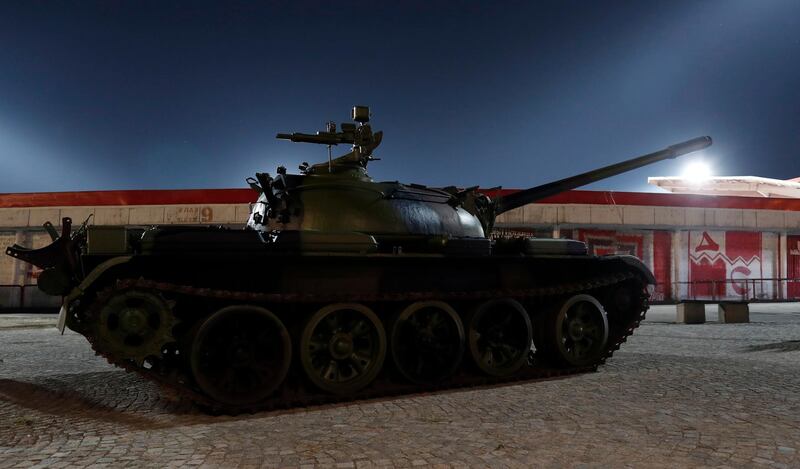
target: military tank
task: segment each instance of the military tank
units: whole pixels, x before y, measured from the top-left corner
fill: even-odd
[[[50,222],[44,225],[54,242],[35,251],[14,244],[6,254],[40,267],[39,288],[48,294],[64,296],[58,326],[84,334],[96,352],[113,364],[138,373],[214,411],[232,413],[449,388],[543,378],[595,370],[628,338],[644,316],[655,277],[635,256],[592,256],[582,242],[567,239],[491,238],[495,216],[533,201],[652,163],[710,146],[710,137],[695,138],[660,151],[508,195],[493,197],[477,189],[372,181],[366,170],[383,133],[371,131],[369,108],[355,106],[351,123],[328,123],[324,132],[280,134],[276,138],[328,146],[328,160],[315,165],[301,164],[299,174],[289,174],[284,167],[246,179],[256,198],[244,230],[218,226],[170,226],[132,227],[91,225],[88,220],[73,231],[70,218],[62,218],[60,234]],[[332,159],[332,146],[351,145],[349,153]]]

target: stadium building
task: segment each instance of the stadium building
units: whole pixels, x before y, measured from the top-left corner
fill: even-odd
[[[653,302],[676,303],[694,300],[707,302],[800,301],[800,182],[741,177],[737,178],[711,178],[701,183],[683,181],[678,178],[651,178],[650,182],[674,193],[643,193],[600,191],[569,191],[503,214],[497,220],[494,236],[521,234],[543,237],[573,238],[586,242],[592,254],[632,254],[642,259],[655,274],[658,284],[652,298]],[[16,243],[33,249],[51,242],[41,225],[48,220],[57,226],[63,217],[70,217],[78,224],[91,216],[90,223],[101,225],[210,224],[242,228],[249,214],[249,205],[257,196],[251,189],[216,189],[212,190],[160,190],[11,194],[0,194],[0,247]],[[60,301],[44,295],[34,287],[39,270],[5,255],[0,257],[0,308],[7,310],[52,310]]]

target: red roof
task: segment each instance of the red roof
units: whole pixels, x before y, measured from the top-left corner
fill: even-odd
[[[619,192],[613,191],[592,191],[574,190],[561,193],[536,202],[537,203],[560,204],[632,205],[639,206],[693,207],[702,208],[753,209],[762,209],[792,211],[800,211],[800,199],[753,197],[662,193]],[[508,189],[499,191],[487,192],[491,195],[503,195],[519,191],[515,189]]]
[[[71,206],[112,206],[129,205],[244,204],[254,202],[257,194],[249,188],[235,189],[148,190],[92,191],[0,194],[0,208]],[[683,194],[572,190],[539,201],[536,203],[661,206],[746,209],[765,209],[795,211],[800,211],[800,199],[694,195]],[[505,189],[497,191],[486,191],[491,196],[509,194],[517,190]]]
[[[0,208],[22,207],[82,206],[160,205],[195,204],[233,204],[254,202],[257,197],[255,192],[251,189],[192,189],[188,190],[123,190],[101,191],[22,193],[0,194]]]

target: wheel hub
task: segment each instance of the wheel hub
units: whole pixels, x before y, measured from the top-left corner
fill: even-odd
[[[352,356],[354,350],[353,345],[353,339],[351,335],[346,333],[336,333],[329,342],[329,350],[332,357],[337,360],[343,360]]]
[[[569,334],[571,339],[576,341],[581,340],[584,336],[584,327],[583,323],[577,320],[571,322],[569,329]]]
[[[239,344],[236,345],[233,349],[232,357],[234,362],[238,364],[247,364],[251,363],[253,355],[251,348],[245,344]]]
[[[147,313],[141,309],[135,308],[127,308],[119,313],[120,321],[120,328],[127,333],[134,334],[139,334],[143,333],[147,322]]]

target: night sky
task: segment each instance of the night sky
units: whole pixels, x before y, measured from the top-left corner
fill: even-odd
[[[700,135],[712,135],[716,144],[702,155],[718,175],[754,175],[785,179],[800,175],[800,3],[796,0],[583,2],[339,2],[208,3],[155,1],[3,2],[0,6],[0,192],[242,187],[246,176],[284,164],[293,172],[301,161],[317,162],[326,159],[326,147],[275,140],[275,132],[322,130],[325,120],[347,121],[352,104],[371,106],[373,128],[386,133],[369,172],[374,178],[437,185],[527,187],[628,158]],[[647,176],[677,175],[689,157],[636,171],[593,185],[593,189],[658,190],[646,184]]]

